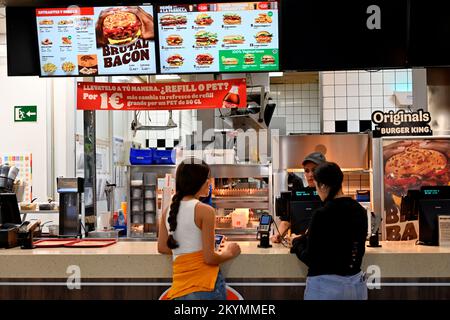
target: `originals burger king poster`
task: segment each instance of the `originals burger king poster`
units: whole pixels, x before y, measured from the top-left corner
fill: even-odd
[[[41,76],[87,76],[133,74],[156,74],[155,49],[155,39],[153,17],[153,6],[141,6],[89,7],[76,7],[36,9],[36,15],[41,70]]]

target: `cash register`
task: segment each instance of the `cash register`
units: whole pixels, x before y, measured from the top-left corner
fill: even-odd
[[[291,232],[297,234],[297,235],[304,234],[309,227],[314,211],[322,206],[322,202],[319,197],[316,190],[312,188],[307,187],[293,191],[291,198],[289,202],[288,209],[291,226]]]

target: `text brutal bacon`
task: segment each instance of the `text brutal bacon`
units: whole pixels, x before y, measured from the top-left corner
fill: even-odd
[[[131,62],[136,62],[150,60],[149,40],[138,40],[133,44],[125,46],[104,46],[103,49],[104,64],[105,68],[115,67],[128,64]]]

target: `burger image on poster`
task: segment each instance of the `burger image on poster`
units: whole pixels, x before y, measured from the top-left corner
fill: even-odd
[[[139,38],[147,40],[154,39],[154,24],[152,15],[137,6],[131,6],[127,7],[109,8],[100,12],[96,25],[96,35],[97,47],[101,47],[107,45],[127,45],[133,43]]]

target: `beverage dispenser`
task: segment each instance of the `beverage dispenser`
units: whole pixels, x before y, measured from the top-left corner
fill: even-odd
[[[81,208],[82,194],[84,191],[84,178],[57,178],[57,191],[60,195],[59,216],[59,236],[77,236],[81,235],[80,225],[81,223]]]

